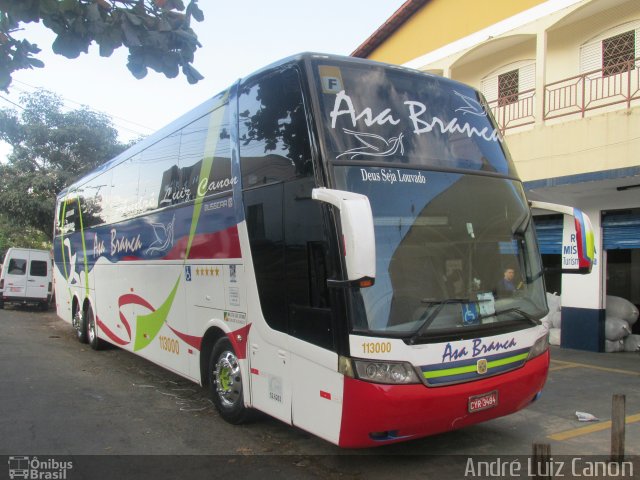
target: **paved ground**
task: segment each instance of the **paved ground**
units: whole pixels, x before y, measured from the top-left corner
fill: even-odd
[[[553,348],[551,372],[542,397],[529,408],[508,417],[447,434],[376,449],[345,451],[301,431],[265,417],[250,425],[234,428],[220,419],[201,388],[116,347],[98,353],[76,341],[69,325],[58,319],[53,312],[6,309],[0,311],[0,455],[11,456],[21,455],[62,458],[74,455],[76,470],[66,478],[95,478],[97,473],[109,472],[108,478],[159,478],[177,465],[192,478],[218,478],[207,476],[212,471],[247,478],[262,478],[271,471],[285,478],[431,478],[464,478],[467,457],[486,455],[483,459],[530,454],[534,442],[549,443],[553,457],[570,459],[577,456],[608,455],[610,448],[611,396],[615,393],[626,394],[626,452],[636,460],[637,477],[640,471],[640,353],[597,354]],[[589,412],[601,421],[587,424],[577,422],[575,411]],[[116,465],[106,455],[141,455],[153,457],[130,457]],[[5,470],[0,463],[0,479]]]

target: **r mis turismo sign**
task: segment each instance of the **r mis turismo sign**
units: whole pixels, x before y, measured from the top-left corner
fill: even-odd
[[[597,260],[595,257],[595,250],[594,233],[588,218],[582,215],[581,212],[574,212],[574,216],[564,215],[564,222],[562,248],[562,269],[566,271],[573,271],[590,268],[590,265],[597,265]]]

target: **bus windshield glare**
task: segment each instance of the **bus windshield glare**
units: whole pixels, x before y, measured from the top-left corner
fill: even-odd
[[[471,88],[431,76],[398,69],[347,66],[318,61],[315,69],[320,90],[319,101],[324,121],[324,147],[331,163],[336,188],[366,195],[371,203],[374,220],[376,248],[376,281],[373,287],[350,292],[353,332],[407,337],[415,341],[481,330],[492,332],[511,323],[515,329],[530,327],[547,313],[541,267],[528,205],[501,137],[481,96]]]

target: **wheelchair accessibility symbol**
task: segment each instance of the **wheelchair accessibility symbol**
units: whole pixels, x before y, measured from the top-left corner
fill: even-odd
[[[462,315],[463,325],[467,326],[472,325],[476,325],[479,323],[479,319],[477,305],[473,303],[462,304]]]

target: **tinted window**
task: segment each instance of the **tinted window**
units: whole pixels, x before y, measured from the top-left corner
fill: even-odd
[[[26,260],[22,259],[11,259],[8,268],[7,273],[13,275],[24,275],[26,272]]]
[[[111,192],[111,204],[108,221],[114,223],[131,217],[135,215],[139,212],[137,204],[138,186],[140,155],[131,158],[117,165],[113,170],[113,176]]]
[[[170,198],[173,204],[196,199],[199,189],[203,195],[210,195],[230,191],[237,180],[232,178],[231,169],[231,154],[229,113],[228,103],[220,106],[212,112],[187,126],[182,130],[179,167],[180,173],[180,182],[177,188],[172,191]]]
[[[166,201],[167,195],[167,190],[175,189],[179,182],[178,171],[178,159],[180,147],[180,133],[178,132],[166,137],[143,151],[139,159],[139,168],[140,176],[138,182],[138,206],[141,214],[142,213],[172,204]]]
[[[256,82],[243,86],[239,100],[239,129],[243,186],[247,188],[286,180],[309,174],[312,169],[306,119],[298,72],[291,69],[261,79]]]
[[[485,101],[478,92],[468,86],[430,75],[397,68],[324,61],[318,61],[314,70],[320,90],[318,94],[321,107],[320,115],[328,154],[333,161],[383,162],[396,165],[409,164],[416,166],[478,170],[501,173],[515,176],[515,170],[500,134]]]
[[[100,175],[81,187],[78,191],[82,208],[82,226],[86,228],[105,223],[108,205],[108,199],[111,186],[111,171],[104,174]]]
[[[78,199],[74,196],[69,196],[66,200],[62,200],[59,205],[58,217],[58,221],[56,225],[56,235],[65,235],[80,230],[80,219],[78,207]]]
[[[47,261],[33,260],[30,265],[30,276],[36,276],[47,277]]]
[[[247,225],[262,312],[268,324],[276,330],[287,331],[287,319],[285,253],[283,216],[283,184],[273,184],[260,188],[248,190],[244,194],[244,199]]]

